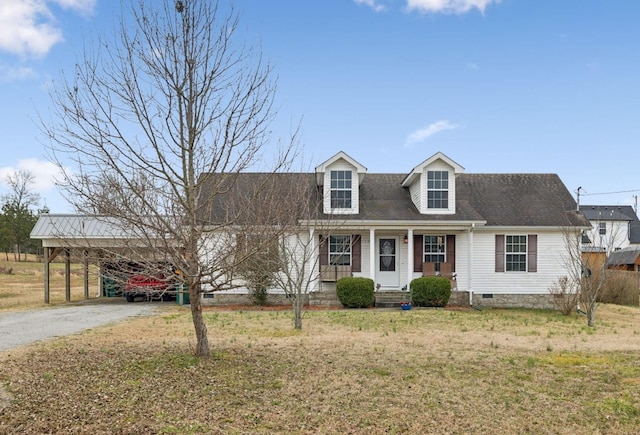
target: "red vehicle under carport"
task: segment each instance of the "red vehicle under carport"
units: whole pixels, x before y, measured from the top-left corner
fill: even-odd
[[[124,294],[128,302],[133,302],[135,298],[141,296],[146,300],[159,299],[168,300],[175,297],[175,293],[173,288],[174,282],[165,278],[159,276],[140,274],[134,274],[127,279],[124,290]]]

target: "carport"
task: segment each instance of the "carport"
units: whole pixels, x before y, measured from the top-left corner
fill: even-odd
[[[101,259],[108,253],[134,249],[141,252],[149,247],[142,244],[141,240],[128,232],[123,225],[113,218],[105,216],[71,215],[64,214],[42,214],[30,234],[31,239],[38,239],[42,241],[44,266],[44,302],[49,304],[50,288],[50,263],[60,255],[64,255],[65,269],[65,299],[68,303],[71,298],[71,262],[72,250],[80,253],[83,266],[84,292],[84,298],[89,299],[89,264],[92,259],[102,269]],[[102,273],[99,273],[99,283],[100,295],[103,295]]]

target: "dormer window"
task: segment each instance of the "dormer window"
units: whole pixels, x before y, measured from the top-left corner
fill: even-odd
[[[352,209],[352,171],[346,170],[333,170],[330,174],[331,204],[331,209]]]
[[[448,171],[427,171],[427,209],[448,209],[449,203],[448,204],[449,194]]]

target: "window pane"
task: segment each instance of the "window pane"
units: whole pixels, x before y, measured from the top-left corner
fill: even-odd
[[[351,191],[346,191],[336,190],[331,192],[331,208],[351,208]]]
[[[448,209],[448,171],[427,171],[427,208],[444,209]]]
[[[446,236],[430,235],[424,235],[424,261],[436,263],[436,271],[440,271],[439,264],[446,261],[445,257],[446,249]]]
[[[351,236],[340,235],[338,236],[329,236],[329,261],[331,265],[351,265]]]
[[[507,235],[505,238],[505,271],[519,271],[526,272],[527,268],[527,236],[521,235]]]
[[[331,171],[331,208],[351,208],[352,206],[351,197],[352,193],[351,189],[352,185],[352,171]]]

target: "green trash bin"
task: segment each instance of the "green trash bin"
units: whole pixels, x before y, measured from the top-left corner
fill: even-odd
[[[177,288],[176,299],[176,303],[179,305],[186,305],[190,304],[189,293],[188,291],[183,284],[181,284],[176,287]]]
[[[115,279],[108,277],[103,277],[104,293],[105,297],[115,297],[119,296],[119,292],[120,288],[117,281]]]

